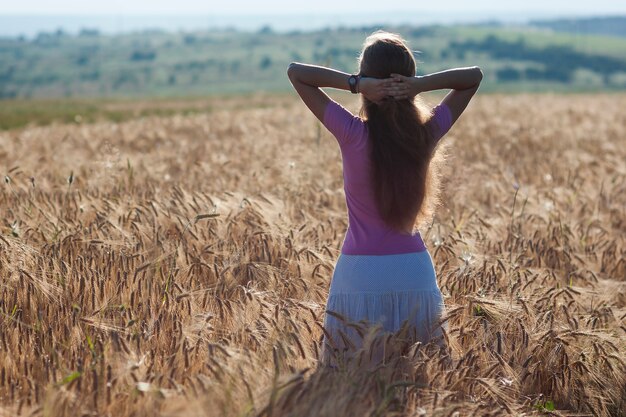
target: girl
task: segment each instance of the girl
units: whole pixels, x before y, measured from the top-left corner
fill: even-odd
[[[359,60],[359,74],[353,75],[328,68],[298,63],[289,64],[288,77],[304,103],[335,137],[340,147],[343,164],[344,187],[349,220],[340,255],[335,266],[326,307],[321,363],[335,368],[338,357],[349,358],[363,345],[363,333],[353,324],[360,322],[391,333],[408,329],[415,340],[424,343],[435,341],[443,347],[442,325],[437,324],[444,311],[443,297],[437,283],[431,257],[417,229],[431,214],[437,192],[437,164],[434,155],[438,142],[460,116],[477,90],[482,79],[482,72],[478,67],[458,68],[422,76],[415,76],[416,61],[401,36],[379,30],[366,38]],[[324,93],[319,87],[329,87],[361,93],[362,104],[359,116],[355,116]],[[439,104],[430,110],[416,97],[419,93],[438,89],[452,89]],[[383,353],[376,351],[372,361],[380,361]]]

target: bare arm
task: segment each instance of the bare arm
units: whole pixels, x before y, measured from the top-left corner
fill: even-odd
[[[457,68],[429,74],[423,76],[407,77],[396,74],[392,74],[392,78],[396,81],[390,91],[391,95],[398,99],[412,97],[422,92],[443,89],[452,89],[442,101],[450,109],[452,118],[452,125],[456,121],[466,108],[469,102],[478,89],[483,76],[481,69],[477,66],[471,67]]]
[[[291,63],[288,68],[287,73],[290,80],[293,86],[303,101],[315,116],[321,121],[323,121],[324,111],[330,99],[320,88],[327,87],[345,90],[350,90],[348,79],[351,74],[329,68],[313,65],[298,63]],[[385,80],[379,80],[371,78],[362,78],[359,83],[357,92],[358,91],[367,97],[375,101],[381,98],[388,93],[385,87],[391,85],[393,80],[389,79]]]
[[[350,90],[348,80],[350,74],[328,68],[312,65],[297,63],[291,63],[288,68],[287,73],[292,85],[303,101],[315,116],[322,122],[325,109],[330,99],[327,94],[322,91],[319,87],[329,87],[346,90]]]

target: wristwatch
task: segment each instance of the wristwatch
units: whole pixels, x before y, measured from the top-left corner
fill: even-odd
[[[357,94],[358,90],[357,92],[358,83],[360,78],[360,75],[352,74],[348,79],[350,90],[353,94]]]

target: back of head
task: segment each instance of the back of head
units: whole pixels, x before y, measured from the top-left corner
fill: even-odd
[[[431,161],[434,150],[434,141],[425,125],[429,117],[429,109],[419,99],[406,99],[402,100],[388,99],[375,103],[363,97],[361,116],[365,119],[368,129],[371,146],[372,170],[371,174],[377,207],[380,215],[387,225],[399,232],[409,233],[432,213],[437,193],[437,168]],[[415,76],[416,62],[412,53],[402,38],[395,34],[379,31],[369,36],[365,41],[363,49],[359,59],[360,73],[363,77],[387,78],[393,73],[409,76]]]
[[[411,51],[410,51],[405,42],[399,35],[382,31],[377,31],[366,38],[359,61],[360,71],[362,75],[376,78],[388,78],[392,72],[407,76],[411,76],[415,75],[416,67],[416,63]]]

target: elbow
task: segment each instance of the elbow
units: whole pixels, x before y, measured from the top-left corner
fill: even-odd
[[[483,78],[483,73],[480,67],[476,66],[474,68],[476,79],[476,83],[478,86],[481,82]]]
[[[290,80],[294,80],[296,76],[298,65],[299,64],[295,62],[291,62],[288,67],[287,70],[287,74]]]

